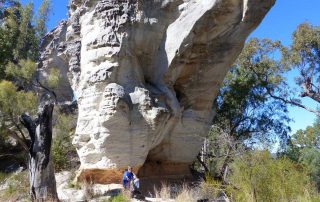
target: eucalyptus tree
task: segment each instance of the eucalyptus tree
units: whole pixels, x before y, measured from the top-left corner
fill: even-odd
[[[299,72],[296,82],[301,88],[301,97],[308,97],[319,103],[320,103],[320,26],[313,26],[308,23],[304,23],[299,25],[297,29],[293,34],[293,42],[291,46],[290,57],[290,63],[293,68],[297,68]],[[316,114],[320,116],[320,111],[313,109]]]
[[[285,55],[289,51],[279,42],[266,39],[251,39],[246,45],[235,63],[227,75],[219,92],[215,105],[217,114],[213,121],[213,125],[207,143],[207,148],[205,164],[208,166],[205,170],[210,170],[213,175],[226,181],[228,166],[233,160],[235,156],[241,154],[245,149],[267,145],[272,145],[276,142],[285,143],[287,139],[287,135],[290,130],[288,126],[289,119],[287,113],[287,105],[280,100],[275,99],[273,95],[279,96],[283,93],[282,89],[286,84],[283,74],[288,68],[281,60],[280,54]]]
[[[320,192],[320,119],[318,118],[313,125],[309,126],[304,129],[301,129],[291,136],[286,150],[283,154],[288,157],[292,160],[296,162],[300,163],[305,166],[308,170],[311,179],[317,187]]]
[[[289,70],[298,72],[298,75],[295,79],[296,84],[300,87],[300,92],[288,85],[284,86],[280,95],[276,95],[271,93],[270,91],[270,95],[288,105],[300,107],[317,115],[320,116],[320,111],[307,105],[303,104],[302,99],[307,97],[313,100],[318,103],[320,103],[320,27],[311,25],[308,23],[301,23],[297,28],[292,35],[292,43],[288,49],[288,52],[282,57],[282,61],[285,63]]]

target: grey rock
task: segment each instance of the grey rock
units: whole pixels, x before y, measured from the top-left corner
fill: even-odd
[[[144,0],[72,0],[69,5],[69,18],[47,35],[44,41],[41,66],[43,79],[51,67],[59,67],[62,78],[57,91],[59,101],[70,101],[76,97],[78,103],[79,113],[76,134],[73,142],[77,149],[81,163],[79,179],[88,179],[102,183],[111,183],[120,180],[123,169],[130,164],[141,177],[171,177],[180,178],[190,176],[188,167],[194,160],[200,149],[214,115],[212,104],[217,94],[219,87],[229,68],[242,50],[246,38],[259,24],[265,15],[273,5],[276,0]]]

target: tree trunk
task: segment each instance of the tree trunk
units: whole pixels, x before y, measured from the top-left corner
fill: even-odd
[[[29,166],[30,188],[30,194],[33,201],[58,201],[58,198],[56,188],[56,184],[53,165],[51,159],[51,155],[52,129],[52,116],[54,105],[52,101],[50,102],[46,102],[41,106],[39,108],[38,113],[38,117],[34,120],[28,115],[24,113],[21,117],[21,121],[28,130],[29,134],[31,138],[31,142],[29,152]]]

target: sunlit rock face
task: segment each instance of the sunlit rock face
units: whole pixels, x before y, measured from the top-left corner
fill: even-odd
[[[239,54],[248,35],[256,28],[273,4],[275,0],[108,0],[92,1],[72,0],[69,6],[69,18],[48,34],[44,41],[41,68],[47,70],[53,67],[60,68],[62,77],[57,93],[60,100],[72,99],[73,95],[78,101],[79,113],[76,134],[73,142],[77,149],[81,163],[79,179],[85,179],[102,183],[109,183],[121,180],[120,174],[126,166],[131,165],[139,172],[140,177],[165,177],[180,178],[190,176],[188,166],[192,163],[200,149],[214,115],[212,104],[217,94],[219,87],[231,65]]]

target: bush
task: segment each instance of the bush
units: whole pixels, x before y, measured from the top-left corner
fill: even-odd
[[[122,193],[115,196],[112,196],[111,198],[106,201],[107,202],[128,202],[130,201],[130,197],[127,196],[127,194]]]
[[[224,191],[223,184],[222,186],[221,182],[214,180],[209,174],[207,175],[206,176],[206,181],[202,181],[199,186],[200,189],[199,190],[200,193],[199,193],[202,199],[208,199],[209,201],[213,201],[217,197],[220,192]]]
[[[76,151],[74,146],[73,146],[71,142],[71,138],[73,134],[72,129],[70,125],[71,119],[72,117],[67,115],[59,114],[57,118],[57,121],[54,127],[54,132],[55,132],[53,140],[52,149],[52,156],[56,172],[57,171],[66,170],[71,168],[72,156],[76,155]]]
[[[270,153],[266,151],[257,151],[253,152],[249,152],[242,156],[236,159],[232,166],[232,173],[230,176],[229,181],[231,185],[226,188],[233,201],[244,201],[248,202],[255,201],[296,201],[299,197],[300,201],[307,201],[318,200],[315,198],[319,197],[316,192],[314,187],[310,184],[310,179],[306,170],[302,165],[294,163],[290,160],[286,158],[275,159],[271,157]]]

